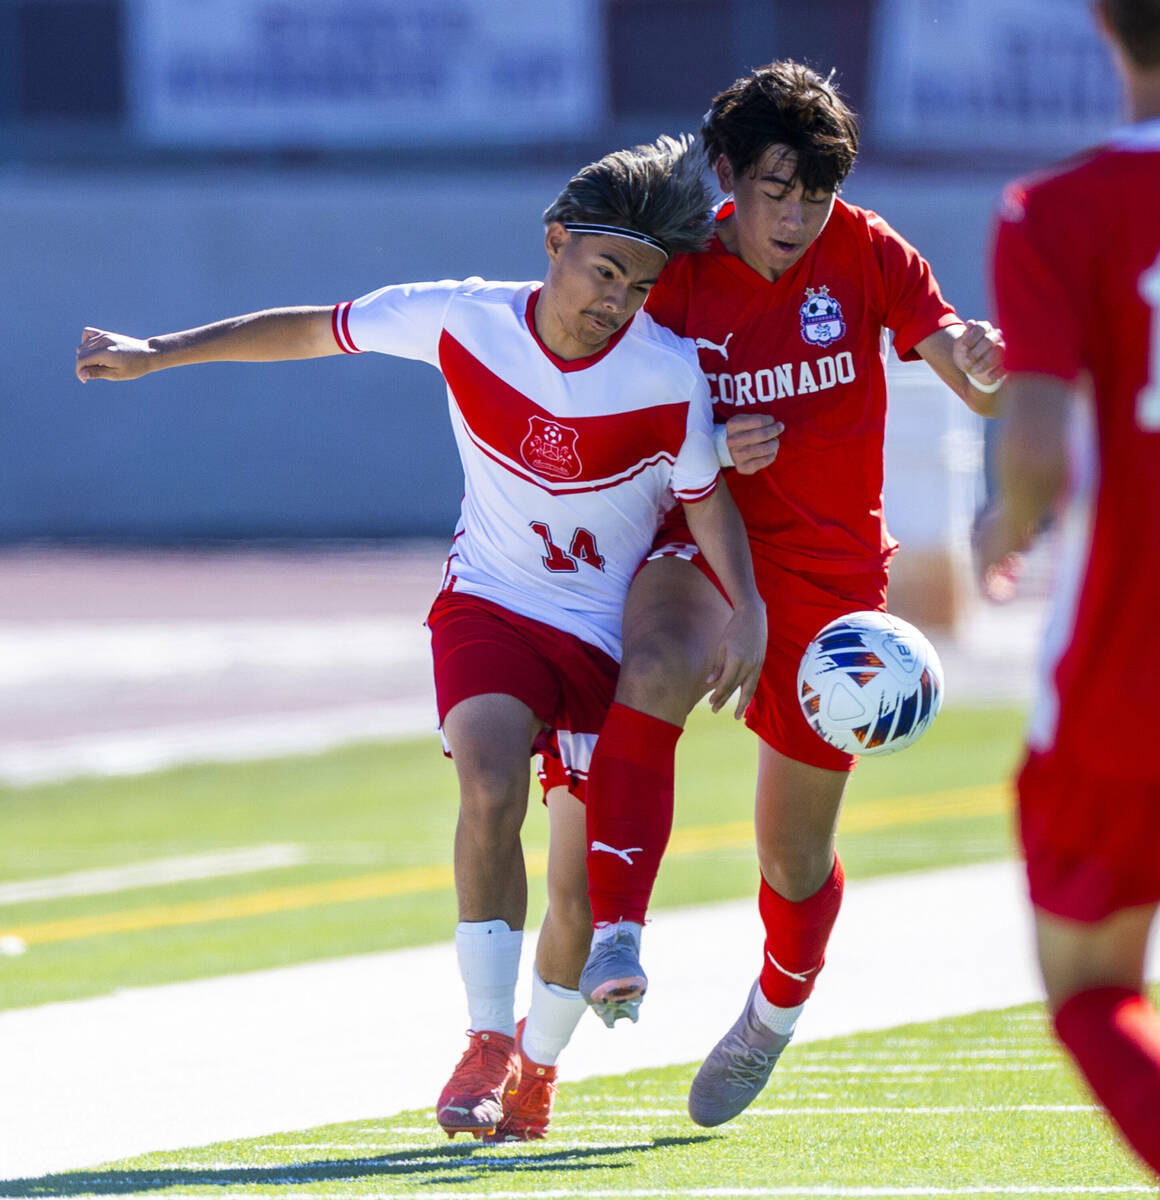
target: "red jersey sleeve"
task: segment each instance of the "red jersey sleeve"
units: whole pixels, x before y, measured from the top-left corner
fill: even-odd
[[[883,325],[893,331],[895,349],[901,359],[911,362],[919,357],[914,347],[941,327],[962,323],[960,319],[943,297],[929,265],[919,252],[885,221],[874,213],[867,213],[868,223],[881,271],[884,290]]]
[[[994,238],[992,276],[996,313],[1006,343],[1005,364],[1007,370],[1051,375],[1071,382],[1081,371],[1082,336],[1080,315],[1075,311],[1075,297],[1079,289],[1074,278],[1074,260],[1064,247],[1051,249],[1053,224],[1040,220],[1027,220],[1029,205],[1034,199],[1021,184],[1009,185],[1001,203]],[[1062,273],[1065,265],[1073,274],[1070,280]]]
[[[691,289],[688,256],[679,255],[667,264],[646,298],[645,309],[656,322],[681,336],[686,336]]]

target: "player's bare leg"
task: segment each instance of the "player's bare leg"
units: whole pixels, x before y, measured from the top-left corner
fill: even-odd
[[[521,1077],[517,1091],[504,1095],[504,1116],[494,1134],[484,1140],[497,1142],[539,1140],[547,1134],[557,1083],[557,1062],[587,1006],[576,986],[591,940],[591,913],[586,889],[584,805],[564,787],[553,788],[547,795],[550,830],[548,865],[548,907],[539,933],[531,1003],[527,1017],[518,1025],[517,1044],[521,1062]]]
[[[527,899],[527,885],[520,833],[526,810],[530,779],[529,750],[542,724],[525,704],[506,694],[486,694],[465,699],[446,714],[442,724],[460,783],[460,807],[454,854],[456,887],[460,919],[456,931],[457,958],[467,994],[470,1021],[469,1046],[437,1102],[437,1120],[450,1137],[464,1131],[479,1137],[491,1133],[503,1118],[502,1095],[519,1085],[520,1064],[515,1045],[514,1001]]]
[[[591,909],[587,893],[587,876],[585,860],[586,836],[586,807],[565,788],[557,787],[550,791],[547,798],[550,832],[547,881],[548,905],[537,942],[536,970],[542,980],[573,990],[577,989],[580,972],[586,960],[591,936]]]
[[[1147,905],[1121,911],[1100,922],[1090,923],[1066,920],[1039,909],[1034,910],[1038,956],[1050,1007],[1055,1010],[1074,994],[1092,987],[1111,986],[1141,990],[1144,984],[1144,960],[1155,911],[1154,906]]]
[[[1149,905],[1124,910],[1093,924],[1061,919],[1037,908],[1035,913],[1038,953],[1056,1031],[1086,1077],[1093,1092],[1109,1112],[1132,1147],[1151,1168],[1160,1175],[1160,1130],[1154,1116],[1160,1109],[1160,1016],[1143,994],[1145,954],[1156,908]]]
[[[520,833],[526,812],[530,774],[530,748],[542,724],[524,703],[505,694],[488,694],[469,698],[448,711],[442,725],[459,779],[460,803],[454,850],[455,881],[460,921],[475,922],[501,919],[512,929],[522,929],[526,915],[527,885]]]
[[[824,951],[841,903],[843,876],[835,850],[837,819],[849,773],[824,769],[794,761],[760,741],[756,811],[756,834],[761,877],[759,906],[766,932],[762,970],[739,1018],[712,1051],[696,1075],[689,1096],[689,1113],[697,1124],[714,1127],[737,1116],[761,1092],[791,1036],[824,961]]]
[[[673,724],[683,725],[694,706],[709,690],[705,682],[711,657],[732,610],[725,598],[699,569],[678,556],[664,556],[646,562],[636,575],[628,593],[623,621],[623,655],[615,701]]]
[[[587,857],[589,891],[595,928],[591,952],[580,982],[581,992],[609,1027],[622,1015],[635,1020],[648,982],[640,963],[640,933],[673,820],[673,775],[676,743],[690,710],[708,690],[706,682],[714,649],[732,611],[723,597],[696,566],[675,556],[647,561],[631,585],[623,623],[624,653],[616,696],[593,757],[588,784]]]
[[[837,827],[841,803],[851,773],[824,769],[789,758],[759,739],[755,821],[758,861],[764,881],[789,902],[798,902],[814,895],[827,880],[834,866]]]

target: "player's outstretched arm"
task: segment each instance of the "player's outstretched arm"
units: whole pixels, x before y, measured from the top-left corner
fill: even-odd
[[[988,322],[971,320],[964,324],[943,327],[916,345],[915,350],[932,368],[966,403],[977,414],[987,417],[997,416],[998,406],[996,392],[1004,377],[1003,357],[1005,348],[1002,332]]]
[[[267,362],[312,358],[342,353],[331,329],[332,307],[274,308],[226,319],[197,328],[141,339],[86,326],[77,350],[76,375],[83,383],[95,378],[124,382],[170,367],[220,361]]]
[[[713,712],[720,711],[734,691],[740,692],[734,717],[741,718],[754,694],[765,655],[767,630],[765,606],[757,589],[745,526],[726,485],[720,479],[713,493],[701,501],[685,503],[684,508],[690,531],[725,590],[733,607],[733,612],[720,640],[707,681],[714,686],[708,699]]]

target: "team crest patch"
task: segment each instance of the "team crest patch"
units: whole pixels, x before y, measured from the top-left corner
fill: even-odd
[[[529,418],[529,431],[521,444],[520,449],[524,462],[536,473],[555,479],[575,479],[580,475],[582,467],[576,451],[578,432],[574,429],[536,415]]]
[[[806,299],[799,309],[802,337],[809,344],[825,347],[839,339],[846,333],[846,327],[840,305],[837,300],[830,296],[827,285],[818,289],[806,288]]]

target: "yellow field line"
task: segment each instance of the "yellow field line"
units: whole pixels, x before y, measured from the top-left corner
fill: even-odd
[[[840,833],[847,834],[866,832],[892,826],[939,820],[995,815],[1006,810],[1011,802],[1008,785],[983,785],[858,804],[846,809],[840,820]],[[750,821],[674,830],[667,854],[685,854],[714,849],[747,849],[753,845],[753,827]]]
[[[0,929],[0,936],[16,936],[29,945],[278,913],[302,908],[451,889],[454,875],[450,864],[392,870],[337,880],[277,888],[254,893],[58,920]],[[843,815],[839,832],[849,834],[908,824],[998,814],[1010,805],[1007,785],[984,785],[852,805]],[[686,855],[709,850],[750,848],[753,843],[752,822],[745,821],[675,830],[671,839],[667,855]],[[536,877],[546,874],[547,856],[545,852],[527,852],[528,875]]]
[[[1013,803],[1010,787],[1005,783],[960,788],[856,805],[844,812],[840,825],[840,833],[864,832],[894,825],[999,814],[1009,810]]]
[[[6,931],[31,944],[213,921],[240,917],[265,915],[300,908],[450,888],[454,884],[451,865],[405,869],[319,883],[277,888],[259,892],[163,906],[155,906],[35,924]]]

